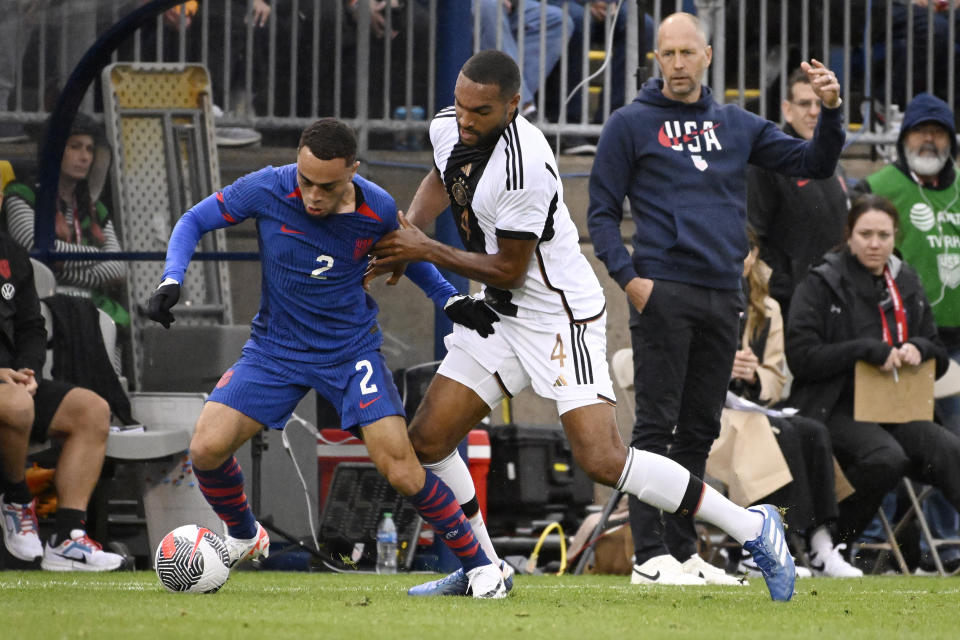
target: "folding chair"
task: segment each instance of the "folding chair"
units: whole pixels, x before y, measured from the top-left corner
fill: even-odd
[[[111,183],[121,238],[126,251],[164,251],[174,224],[185,210],[220,187],[220,169],[214,135],[210,80],[206,68],[200,64],[114,63],[102,70],[105,128],[116,159],[111,166]],[[185,274],[175,330],[166,331],[162,337],[175,343],[187,326],[232,324],[232,309],[227,264],[209,261],[196,264]],[[147,366],[143,334],[153,328],[142,312],[162,276],[163,262],[131,262],[127,285],[127,307],[131,313],[130,350],[133,366],[133,388],[143,389],[144,370]],[[224,251],[227,243],[223,229],[205,235],[200,244],[201,251]],[[168,352],[160,344],[155,350],[157,358]]]
[[[940,576],[955,575],[960,572],[956,571],[950,575],[944,568],[937,548],[944,545],[960,545],[960,539],[946,539],[934,538],[922,510],[923,501],[932,493],[934,487],[923,485],[918,493],[912,481],[906,477],[902,480],[904,492],[911,504],[897,522],[892,524],[882,508],[878,510],[878,517],[884,530],[887,540],[882,542],[864,543],[857,546],[862,549],[875,549],[882,552],[877,558],[870,573],[877,573],[884,564],[884,552],[892,554],[902,574],[910,574],[910,569],[900,549],[901,544],[898,538],[915,517],[920,527],[921,534],[927,542],[934,565]]]

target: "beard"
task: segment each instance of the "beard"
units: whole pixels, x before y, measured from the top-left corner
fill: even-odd
[[[501,127],[490,131],[485,134],[478,136],[476,141],[472,145],[465,142],[464,143],[461,136],[461,142],[470,148],[482,150],[488,149],[494,146],[497,142],[502,134],[505,127]]]
[[[912,171],[921,176],[934,176],[938,175],[945,165],[949,156],[949,149],[945,150],[941,153],[933,145],[925,144],[916,152],[905,150],[904,153],[907,165]]]
[[[480,150],[486,150],[495,146],[501,136],[509,123],[513,118],[515,111],[508,111],[500,125],[484,134],[479,135],[475,143],[471,145],[463,143],[469,147]],[[460,141],[463,142],[461,136]]]

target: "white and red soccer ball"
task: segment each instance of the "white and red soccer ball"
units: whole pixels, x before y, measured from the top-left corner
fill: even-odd
[[[162,585],[168,590],[174,592],[211,593],[218,591],[229,578],[229,555],[225,541],[218,535],[206,528],[191,524],[178,527],[166,535],[161,541],[155,553],[155,570]]]

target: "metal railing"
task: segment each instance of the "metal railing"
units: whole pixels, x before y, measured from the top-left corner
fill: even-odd
[[[527,67],[529,38],[537,38],[534,121],[548,134],[597,134],[609,113],[621,105],[611,96],[624,95],[627,102],[636,94],[640,63],[656,75],[656,65],[638,45],[643,33],[637,17],[648,12],[654,24],[667,14],[693,6],[710,33],[715,56],[708,78],[718,100],[734,102],[777,121],[788,74],[801,60],[816,57],[826,62],[842,78],[845,121],[865,143],[890,142],[898,113],[918,91],[932,91],[955,106],[958,10],[952,0],[913,6],[909,0],[736,0],[624,0],[621,13],[610,11],[599,28],[577,2],[513,0],[513,13],[522,17],[532,6],[539,15],[526,30],[496,20],[492,39],[502,47],[512,38],[521,68]],[[248,17],[254,0],[208,0],[183,7],[179,22],[160,16],[113,54],[113,61],[200,61],[211,69],[216,103],[223,111],[218,124],[297,129],[326,114],[341,118],[358,128],[364,149],[373,133],[395,133],[398,147],[415,146],[441,96],[450,96],[449,80],[436,81],[451,39],[469,39],[475,52],[486,39],[477,4],[487,0],[393,0],[391,10],[373,15],[367,0],[291,0],[275,4],[265,26],[257,28]],[[0,67],[0,122],[39,122],[47,117],[57,91],[81,55],[99,34],[139,4],[142,0],[7,0],[11,8],[0,16],[0,48],[16,54]],[[587,89],[568,100],[574,82],[617,55],[623,55],[625,69],[614,74],[609,63]],[[560,58],[549,62],[547,30],[536,28],[560,11],[562,19]],[[438,12],[458,12],[460,34],[441,29]],[[582,56],[572,59],[570,41],[576,31]],[[92,89],[81,108],[89,111],[98,100]],[[579,9],[582,22],[572,20]]]

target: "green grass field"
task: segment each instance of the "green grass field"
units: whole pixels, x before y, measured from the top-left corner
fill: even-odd
[[[0,639],[117,638],[144,640],[155,638],[261,638],[265,640],[288,638],[414,639],[442,638],[448,625],[453,638],[548,640],[610,638],[695,638],[702,640],[721,638],[960,638],[957,614],[960,601],[960,580],[916,577],[872,577],[854,580],[807,579],[798,582],[797,596],[789,603],[772,603],[761,580],[752,580],[748,587],[631,588],[624,576],[519,576],[511,596],[502,601],[477,601],[467,598],[409,598],[404,590],[430,576],[418,575],[389,576],[237,571],[219,593],[208,595],[171,594],[163,590],[152,571],[103,574],[57,574],[34,572],[0,572]]]

